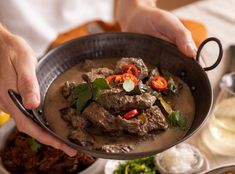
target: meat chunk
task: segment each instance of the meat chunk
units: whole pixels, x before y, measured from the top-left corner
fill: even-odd
[[[78,115],[77,114],[76,110],[74,108],[68,107],[70,108],[64,108],[60,110],[62,119],[65,121],[74,128],[84,128],[88,126],[89,124],[89,122],[85,119],[82,117]]]
[[[161,111],[159,107],[155,105],[150,108],[148,108],[145,112],[147,118],[147,122],[141,127],[143,127],[143,131],[145,132],[149,132],[153,130],[166,130],[168,128],[168,124],[165,117],[164,116]]]
[[[66,81],[64,85],[62,86],[61,91],[62,96],[66,99],[72,94],[72,91],[75,87],[75,82],[70,82]]]
[[[89,81],[91,82],[95,80],[97,78],[106,78],[106,77],[114,74],[114,71],[111,69],[105,67],[103,68],[91,69],[91,71],[86,73],[82,75],[82,77],[84,80],[89,82]]]
[[[115,72],[118,74],[122,72],[122,67],[125,65],[135,65],[138,69],[139,70],[139,74],[138,78],[142,80],[143,79],[148,76],[148,69],[147,67],[141,58],[136,58],[130,57],[132,58],[123,58],[118,61],[115,69]]]
[[[84,146],[90,146],[94,144],[94,140],[92,136],[84,129],[80,128],[75,128],[77,129],[71,129],[68,136],[69,139],[79,145]]]
[[[135,133],[139,131],[138,130],[141,124],[141,120],[134,119],[128,120],[122,119],[122,117],[120,116],[115,116],[109,113],[108,111],[98,104],[94,102],[93,102],[88,106],[87,106],[83,112],[83,116],[91,122],[92,122],[94,126],[104,131],[105,132],[122,131],[125,130],[131,133]]]
[[[24,134],[14,130],[7,142],[5,148],[1,151],[0,156],[2,160],[1,160],[5,168],[12,174],[37,174],[41,173],[46,174],[68,174],[77,173],[81,172],[85,168],[91,165],[96,159],[86,154],[77,151],[77,155],[73,157],[70,157],[64,153],[60,150],[41,144],[38,142],[36,143],[40,145],[35,152],[34,147],[32,150],[32,145],[30,142],[35,141],[34,139]]]
[[[131,96],[127,95],[125,95],[125,92],[120,90],[120,89],[113,88],[110,90],[102,90],[100,94],[98,102],[106,109],[108,110],[112,110],[116,113],[120,113],[122,111],[128,111],[136,108],[139,109],[145,109],[150,107],[155,103],[156,99],[156,97],[148,93],[143,93],[145,94]]]
[[[134,149],[133,148],[133,147],[129,145],[118,144],[116,145],[103,145],[100,149],[96,149],[99,150],[104,151],[110,153],[126,153]]]
[[[146,114],[147,120],[145,123],[141,120],[137,118],[135,118],[128,120],[124,119],[120,116],[114,116],[101,106],[94,102],[93,102],[84,110],[83,115],[84,117],[93,123],[94,126],[104,131],[105,132],[116,132],[120,131],[121,132],[125,131],[142,136],[153,130],[163,130],[167,128],[168,126],[165,118],[158,107],[156,106],[150,108],[146,110]]]

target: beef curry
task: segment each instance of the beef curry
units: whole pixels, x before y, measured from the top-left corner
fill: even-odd
[[[53,131],[79,145],[89,147],[92,149],[100,150],[112,153],[124,153],[132,151],[142,151],[164,147],[177,141],[184,136],[191,125],[193,120],[195,109],[194,99],[188,86],[184,81],[165,70],[158,67],[146,64],[141,58],[122,58],[118,59],[86,60],[65,72],[54,81],[48,90],[45,101],[45,119]]]

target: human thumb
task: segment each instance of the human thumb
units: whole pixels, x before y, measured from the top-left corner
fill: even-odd
[[[40,98],[39,87],[38,82],[36,76],[36,65],[37,61],[36,59],[31,52],[31,49],[26,48],[25,52],[24,52],[17,57],[14,62],[17,75],[17,86],[19,94],[22,96],[24,106],[28,109],[33,109],[37,107],[40,103]]]
[[[190,32],[186,29],[184,29],[184,31],[180,33],[177,33],[176,36],[176,44],[180,51],[184,53],[187,56],[191,57],[195,57],[196,55],[197,49],[195,44],[192,38],[192,36]]]

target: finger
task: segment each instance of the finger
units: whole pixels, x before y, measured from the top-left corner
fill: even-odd
[[[157,11],[161,13],[156,13],[159,15],[160,21],[154,20],[156,26],[155,29],[157,31],[168,38],[169,39],[175,44],[176,44],[179,50],[186,55],[190,57],[195,57],[196,55],[196,47],[191,34],[184,26],[177,17],[168,12],[160,10],[159,11]]]
[[[33,137],[39,141],[40,143],[51,146],[57,149],[59,149],[63,151],[68,155],[71,156],[75,156],[77,152],[76,150],[70,147],[62,142],[56,138],[47,133],[46,131],[41,128],[32,121],[20,113],[22,115],[18,115],[15,119],[17,127],[20,131],[25,133],[32,137]]]
[[[180,51],[182,52],[186,55],[190,57],[195,57],[196,55],[196,51],[197,49],[195,44],[192,38],[192,36],[190,32],[185,28],[184,27],[180,29],[180,31],[176,33],[176,44]]]
[[[14,60],[15,69],[17,74],[17,86],[19,94],[21,95],[23,99],[23,103],[26,108],[31,109],[37,108],[40,102],[40,97],[39,88],[36,76],[36,71],[35,73],[36,67],[35,59],[32,54],[28,53],[26,54],[22,54],[21,57]]]

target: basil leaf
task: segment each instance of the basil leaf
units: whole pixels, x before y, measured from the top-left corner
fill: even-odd
[[[180,111],[174,111],[170,113],[168,117],[169,122],[172,127],[176,127],[181,129],[185,129],[187,124],[187,119],[182,115]]]
[[[73,96],[76,101],[76,105],[77,113],[79,114],[81,113],[83,109],[91,98],[92,98],[92,92],[91,85],[88,83],[82,83],[75,87],[74,91],[73,92]]]
[[[110,89],[110,87],[107,82],[106,79],[102,78],[97,78],[92,82],[92,86],[93,88],[102,89]]]
[[[42,146],[40,143],[33,138],[30,138],[28,141],[29,144],[32,151],[37,152],[38,152],[38,151]]]

